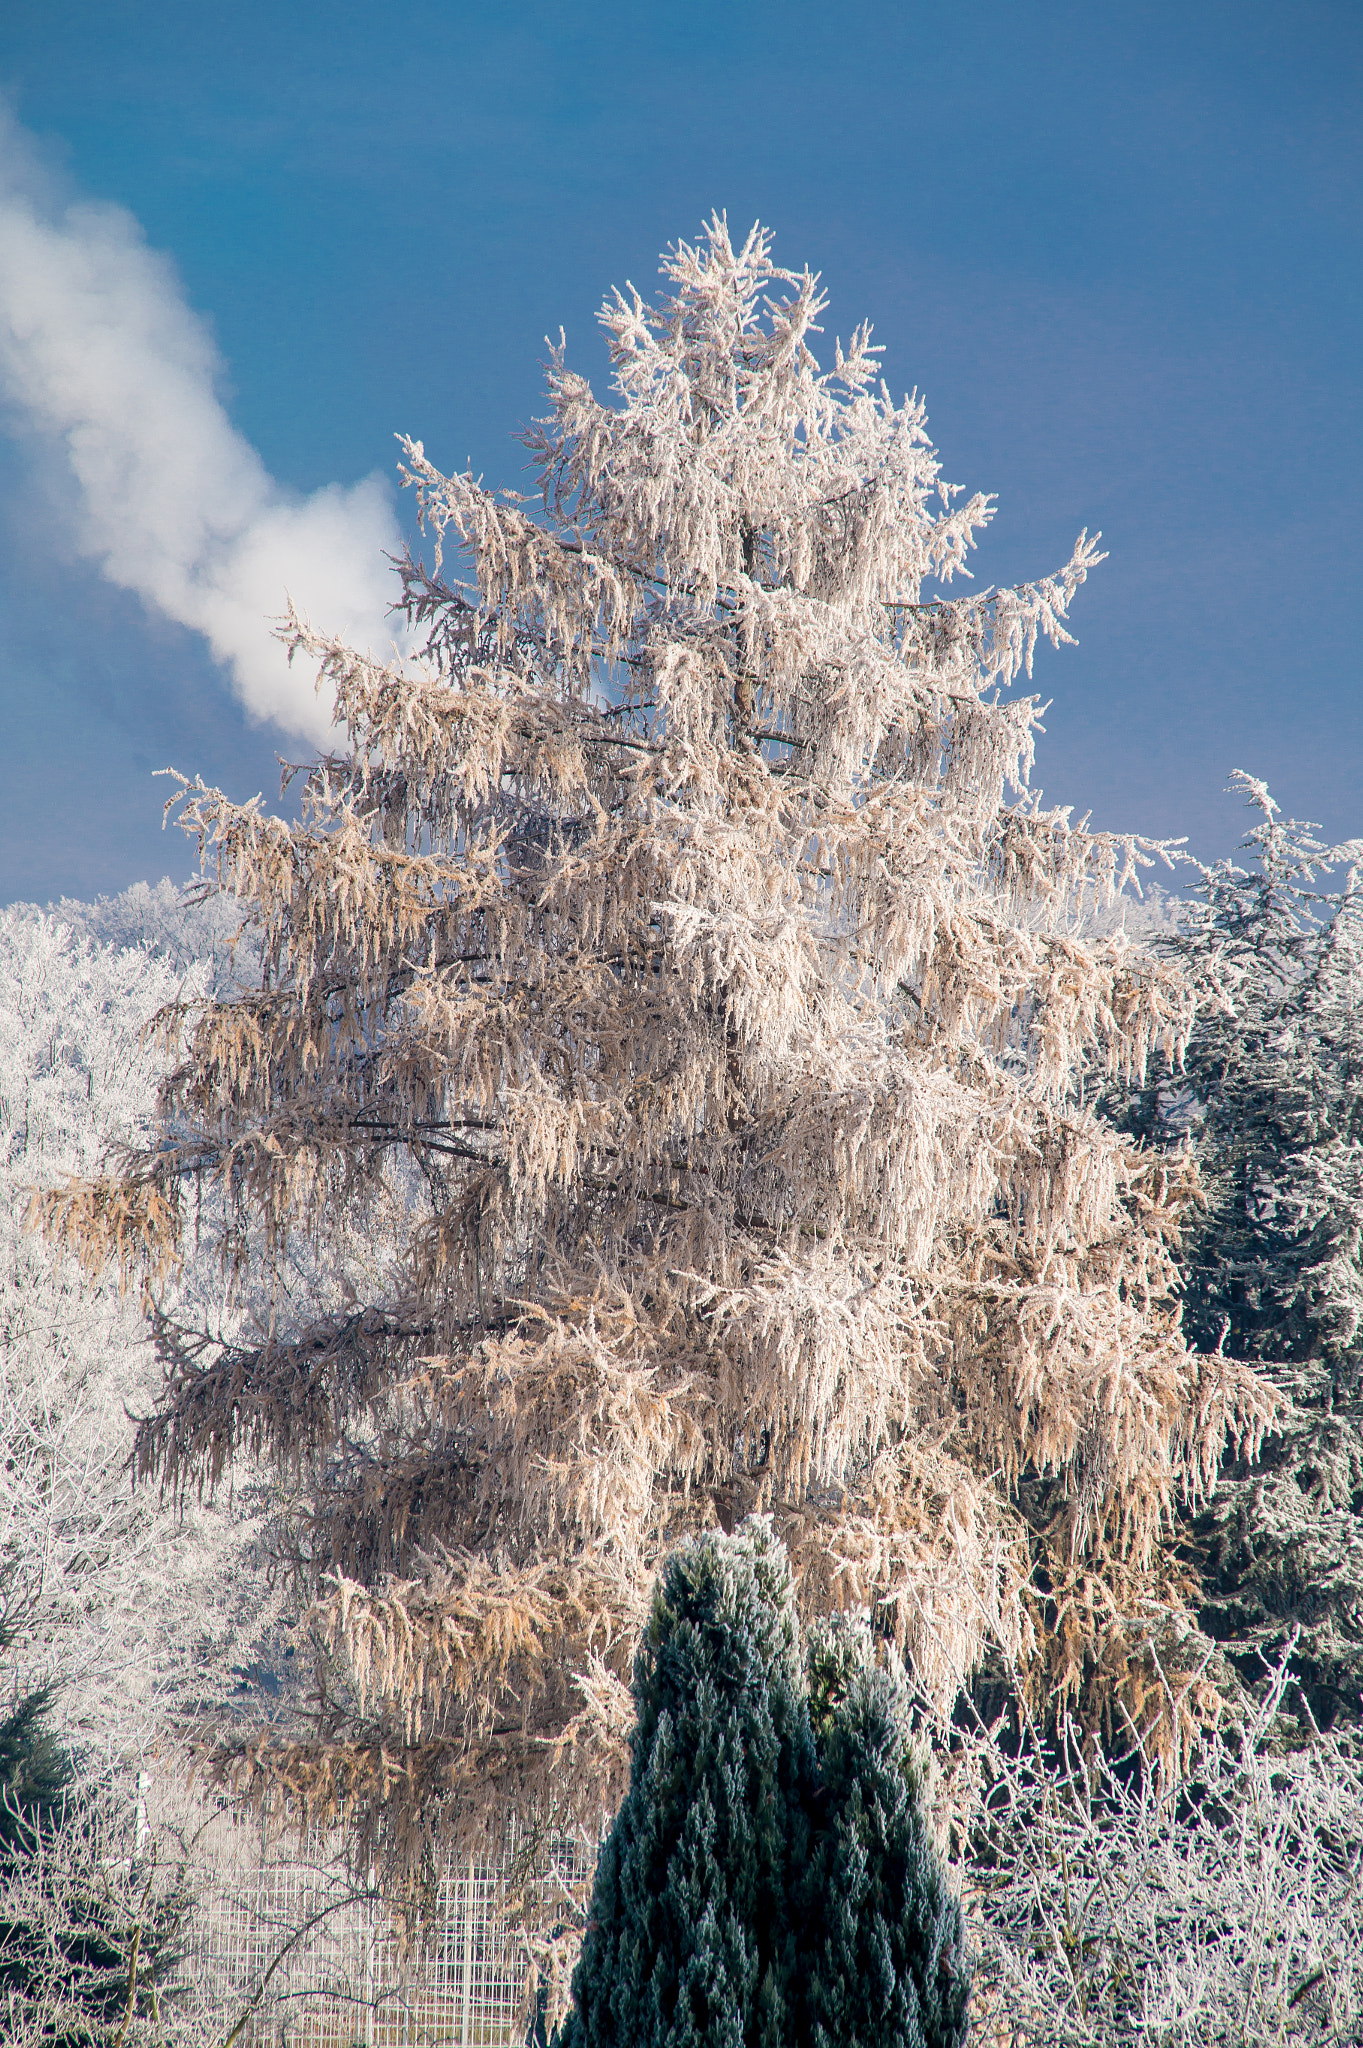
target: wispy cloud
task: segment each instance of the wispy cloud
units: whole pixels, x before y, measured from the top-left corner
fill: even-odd
[[[378,475],[301,496],[280,486],[225,413],[214,386],[221,366],[205,322],[188,306],[171,260],[148,247],[136,218],[116,205],[72,202],[54,189],[19,125],[0,104],[0,400],[13,428],[62,450],[77,488],[79,515],[72,543],[109,578],[170,618],[203,634],[250,712],[315,741],[326,738],[330,718],[303,664],[291,669],[269,626],[289,600],[316,625],[383,654],[392,646],[393,624],[384,618],[393,583],[384,556],[400,545],[389,489]]]

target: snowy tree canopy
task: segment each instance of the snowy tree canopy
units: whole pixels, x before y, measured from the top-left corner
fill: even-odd
[[[1217,1701],[1187,1645],[1186,1578],[1162,1545],[1174,1502],[1209,1487],[1228,1437],[1252,1450],[1277,1400],[1250,1366],[1184,1346],[1172,1250],[1192,1189],[1182,1164],[1135,1151],[1085,1105],[1085,1074],[1140,1075],[1157,1052],[1177,1063],[1193,1013],[1182,976],[1085,919],[1160,849],[1082,829],[1026,794],[1038,702],[1012,693],[1100,557],[1085,534],[1058,573],[1015,589],[951,595],[991,506],[944,484],[919,399],[891,400],[865,327],[822,369],[811,348],[824,302],[813,275],[778,269],[762,230],[736,247],[721,219],[665,260],[663,298],[614,295],[603,309],[615,390],[605,403],[553,352],[547,416],[528,437],[543,489],[538,507],[405,453],[435,563],[404,565],[404,612],[427,636],[421,658],[380,665],[294,617],[283,634],[295,658],[315,661],[350,746],[311,767],[297,825],[186,783],[182,814],[213,880],[249,909],[262,963],[257,987],[162,1012],[175,1057],[156,1138],[113,1176],[88,1175],[45,1203],[48,1229],[96,1264],[115,1254],[163,1285],[205,1213],[239,1274],[284,1268],[302,1240],[338,1260],[335,1283],[246,1343],[164,1316],[165,1387],[139,1438],[140,1471],[188,1497],[249,1454],[304,1490],[291,1561],[318,1654],[313,1726],[221,1749],[223,1773],[417,1865],[435,1837],[466,1842],[510,1807],[597,1827],[623,1787],[631,1660],[658,1560],[685,1536],[765,1510],[788,1548],[804,1612],[866,1611],[927,1699],[947,1707],[990,1644],[1017,1664],[1033,1697],[1092,1726],[1132,1724],[1170,1761]]]

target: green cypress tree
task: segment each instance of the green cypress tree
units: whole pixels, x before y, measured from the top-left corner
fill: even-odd
[[[635,1667],[636,1725],[630,1788],[599,1861],[588,1930],[573,1984],[574,2006],[559,2037],[564,2048],[790,2048],[798,1985],[797,1931],[792,1908],[808,1845],[807,1797],[815,1770],[796,1621],[784,1551],[759,1520],[735,1538],[704,1537],[681,1548],[664,1568]]]
[[[706,1536],[679,1551],[664,1570],[634,1674],[638,1715],[630,1790],[600,1858],[588,1926],[560,2048],[959,2048],[965,2037],[969,1991],[961,1912],[949,1889],[921,1808],[922,1774],[909,1749],[904,1704],[889,1674],[877,1669],[866,1628],[835,1624],[812,1636],[803,1661],[785,1554],[759,1518],[737,1537]]]
[[[967,2033],[970,1984],[961,1908],[949,1888],[922,1807],[922,1773],[909,1747],[903,1703],[889,1674],[873,1667],[865,1632],[842,1628],[811,1641],[809,1659],[812,1720],[818,1747],[820,1816],[804,1890],[806,1926],[813,1938],[804,1969],[805,2036],[813,2048],[960,2048]]]

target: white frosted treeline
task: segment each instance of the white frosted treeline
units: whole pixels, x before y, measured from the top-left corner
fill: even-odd
[[[110,1280],[92,1280],[25,1227],[29,1189],[97,1168],[114,1146],[144,1141],[151,1129],[162,1057],[143,1029],[157,1008],[184,992],[224,985],[228,975],[222,906],[195,913],[165,884],[53,915],[22,906],[0,912],[0,1553],[10,1619],[19,1629],[5,1657],[6,1681],[20,1692],[54,1683],[53,1727],[87,1757],[124,1758],[144,1752],[184,1710],[218,1705],[236,1689],[279,1608],[255,1567],[261,1518],[243,1499],[165,1507],[154,1487],[133,1491],[128,1465],[135,1416],[150,1406],[161,1378],[140,1296]],[[221,1283],[208,1245],[183,1273],[177,1302],[213,1315]],[[136,943],[109,943],[81,932],[81,923]]]

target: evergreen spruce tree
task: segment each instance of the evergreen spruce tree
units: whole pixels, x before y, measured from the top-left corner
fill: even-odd
[[[1201,1350],[1248,1362],[1278,1386],[1285,1404],[1258,1457],[1227,1457],[1216,1492],[1183,1525],[1190,1554],[1203,1574],[1202,1620],[1251,1683],[1295,1636],[1295,1666],[1309,1714],[1318,1724],[1359,1723],[1363,1703],[1363,910],[1352,871],[1342,890],[1329,887],[1328,870],[1359,858],[1361,846],[1325,847],[1304,824],[1281,820],[1264,785],[1242,774],[1235,779],[1260,817],[1247,839],[1248,866],[1226,861],[1206,870],[1183,926],[1164,944],[1203,993],[1202,1010],[1186,1052],[1186,1086],[1147,1091],[1132,1117],[1147,1137],[1170,1146],[1191,1133],[1206,1192],[1206,1210],[1187,1232],[1184,1257],[1185,1330]]]
[[[800,1980],[795,1892],[808,1850],[807,1798],[815,1769],[792,1592],[784,1553],[759,1521],[740,1538],[699,1538],[672,1557],[663,1573],[634,1670],[638,1714],[629,1791],[601,1853],[587,1931],[573,1985],[575,2006],[562,2031],[560,2048],[663,2048],[789,2048]]]
[[[16,1697],[0,1724],[0,1996],[29,1988],[45,1943],[37,1926],[7,1910],[4,1895],[15,1871],[60,1824],[67,1796],[75,1774],[71,1757],[56,1741],[46,1723],[53,1695],[51,1686],[43,1686]],[[0,1615],[0,1651],[9,1647],[18,1631],[11,1609],[12,1573]]]
[[[69,1755],[54,1738],[46,1724],[54,1689],[45,1685],[18,1699],[0,1724],[0,1870],[15,1857],[28,1852],[59,1820],[75,1771]]]
[[[951,1892],[923,1810],[921,1766],[909,1750],[903,1704],[889,1672],[876,1669],[851,1631],[850,1655],[830,1655],[829,1638],[811,1643],[811,1707],[819,1760],[818,1814],[800,1919],[808,1942],[802,1999],[810,2048],[960,2048],[968,2029],[970,1982],[960,1904]]]

